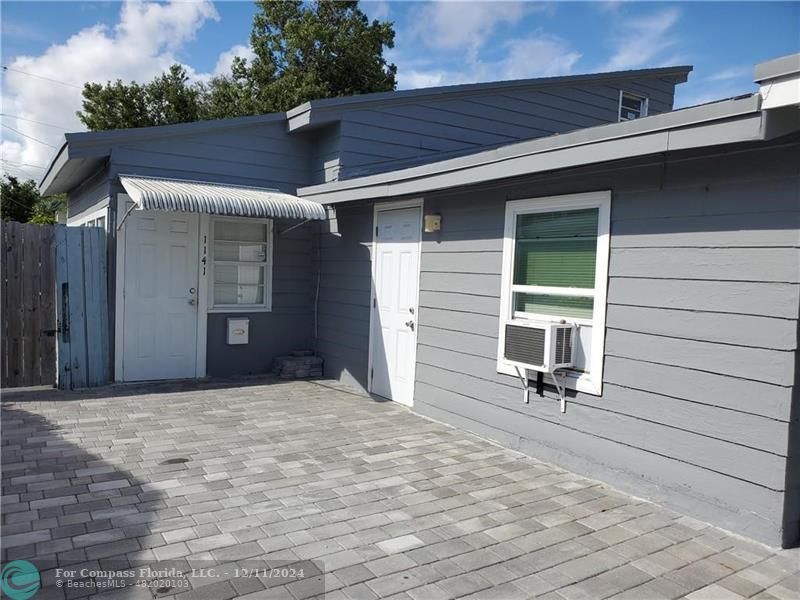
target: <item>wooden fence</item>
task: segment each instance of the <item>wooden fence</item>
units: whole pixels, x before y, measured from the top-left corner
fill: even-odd
[[[110,381],[107,288],[106,241],[105,230],[97,227],[42,226],[9,222],[2,222],[2,261],[0,275],[2,279],[0,360],[2,364],[0,386],[13,387],[56,384],[62,389],[93,387]]]
[[[11,222],[3,222],[0,228],[2,239],[2,251],[0,255],[0,275],[2,279],[2,289],[0,293],[0,308],[2,312],[0,350],[0,386],[5,387],[16,387],[55,384],[57,368],[56,343],[55,274],[55,227]]]

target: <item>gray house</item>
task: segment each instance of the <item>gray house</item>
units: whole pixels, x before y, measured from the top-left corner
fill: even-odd
[[[109,234],[114,380],[124,381],[267,372],[273,356],[297,348],[314,348],[325,360],[325,375],[409,406],[418,412],[774,545],[792,545],[800,538],[800,491],[797,339],[800,308],[800,55],[757,66],[758,93],[672,112],[673,86],[686,80],[690,67],[682,67],[447,87],[315,101],[281,114],[124,131],[70,134],[41,183],[44,193],[69,193],[69,224],[104,226]],[[571,361],[557,370],[529,370],[514,357],[531,341],[518,332],[539,327],[570,330]]]

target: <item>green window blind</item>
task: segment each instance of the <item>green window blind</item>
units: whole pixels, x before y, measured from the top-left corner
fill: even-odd
[[[514,285],[561,287],[594,288],[598,217],[599,210],[594,209],[525,214],[517,217],[514,280]]]
[[[568,318],[591,319],[594,299],[590,297],[577,297],[537,294],[515,293],[514,298],[514,311]]]

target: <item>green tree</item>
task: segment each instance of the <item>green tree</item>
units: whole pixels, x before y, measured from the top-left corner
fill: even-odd
[[[83,91],[82,110],[76,113],[79,118],[89,130],[102,130],[171,124],[198,120],[200,114],[201,90],[196,86],[190,84],[185,68],[177,64],[171,66],[168,72],[143,85],[136,82],[126,84],[119,80],[105,84],[93,83],[85,83]]]
[[[64,194],[49,196],[43,196],[38,199],[34,206],[33,214],[30,216],[29,222],[42,225],[45,224],[53,224],[57,222],[57,213],[65,207],[66,202],[66,198]]]
[[[387,62],[383,55],[384,48],[393,48],[395,34],[391,23],[375,21],[371,23],[355,1],[318,0],[310,4],[295,0],[262,0],[257,3],[259,10],[255,17],[250,42],[256,56],[249,66],[239,64],[239,79],[245,79],[255,93],[256,109],[262,112],[284,111],[304,102],[314,99],[393,90],[396,85],[396,66]]]
[[[16,177],[5,174],[0,182],[0,216],[6,221],[29,222],[43,224],[56,222],[56,214],[64,205],[64,195],[44,197],[40,195],[36,184],[32,179],[22,182]]]
[[[230,74],[213,78],[207,83],[191,83],[183,67],[174,64],[168,72],[146,84],[115,82],[85,84],[83,92],[83,109],[77,113],[81,121],[91,130],[137,127],[283,111],[312,99],[394,90],[396,85],[396,66],[385,59],[383,50],[393,47],[395,34],[391,22],[370,20],[358,7],[358,1],[318,0],[308,3],[297,0],[261,0],[257,4],[250,41],[255,57],[251,62],[239,58],[234,61]]]

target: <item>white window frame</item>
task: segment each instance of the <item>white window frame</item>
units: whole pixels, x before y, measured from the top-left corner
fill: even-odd
[[[239,313],[272,312],[272,290],[274,247],[274,222],[270,219],[256,219],[247,217],[217,216],[210,218],[208,242],[208,260],[209,264],[208,287],[208,313]],[[216,223],[222,221],[240,221],[267,225],[267,259],[265,267],[264,288],[264,302],[260,304],[216,304],[214,297],[215,278],[214,273],[216,263],[215,256],[215,241],[214,230]],[[258,266],[260,263],[252,263],[252,266]]]
[[[622,101],[624,96],[635,98],[641,101],[641,112],[639,118],[643,118],[648,116],[649,102],[649,97],[636,93],[623,90],[620,90],[619,94],[618,109],[618,122],[625,122],[638,119],[622,119],[622,108],[623,110]]]
[[[602,395],[602,388],[610,235],[611,191],[597,191],[593,192],[509,201],[506,205],[502,271],[497,363],[497,372],[517,377],[517,373],[513,366],[503,360],[505,329],[504,325],[507,320],[520,319],[555,322],[565,319],[569,322],[592,326],[592,342],[588,354],[588,372],[559,371],[559,380],[568,388],[595,395]],[[598,222],[595,285],[592,291],[579,288],[513,285],[513,280],[517,217],[526,214],[555,212],[598,208]],[[513,292],[571,295],[594,298],[592,320],[513,312]]]
[[[94,221],[100,218],[105,218],[105,231],[110,231],[109,216],[109,208],[106,200],[102,208],[98,208],[89,212],[82,213],[75,217],[68,218],[67,225],[71,227],[76,226],[88,226]]]

